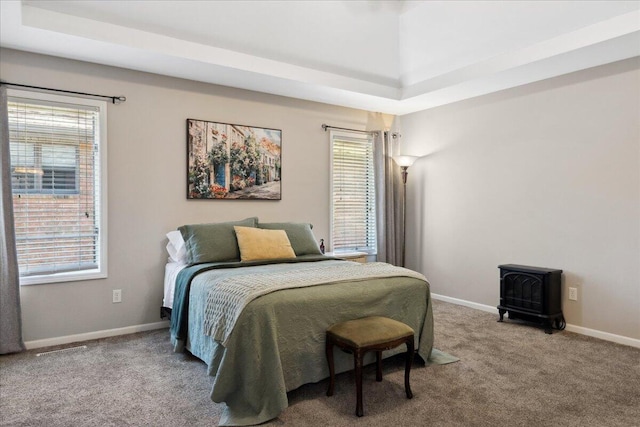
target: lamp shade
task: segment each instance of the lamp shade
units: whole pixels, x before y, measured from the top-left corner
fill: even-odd
[[[414,162],[418,159],[418,156],[400,155],[396,156],[393,156],[394,161],[400,166],[403,167],[408,167],[412,166]]]

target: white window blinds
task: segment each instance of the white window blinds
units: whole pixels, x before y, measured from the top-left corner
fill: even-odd
[[[101,120],[101,108],[94,102],[81,99],[72,99],[79,104],[48,100],[61,98],[38,94],[34,99],[17,96],[9,96],[8,111],[14,217],[19,268],[22,279],[37,276],[50,278],[35,283],[53,281],[50,276],[73,272],[101,272],[103,268],[101,174],[100,168]]]
[[[364,136],[354,136],[333,132],[331,136],[332,148],[332,246],[334,251],[359,251],[376,254],[376,221],[375,188],[373,153],[373,140]]]

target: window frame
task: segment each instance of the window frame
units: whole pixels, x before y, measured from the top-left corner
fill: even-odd
[[[333,253],[345,253],[360,252],[364,253],[368,256],[377,256],[377,225],[376,211],[379,207],[377,206],[376,187],[377,185],[375,165],[375,148],[374,137],[370,134],[337,130],[332,130],[329,132],[330,146],[330,166],[329,177],[330,183],[329,187],[330,195],[330,248]],[[371,170],[374,175],[372,181],[373,185],[372,200],[374,207],[373,217],[370,222],[373,226],[373,233],[375,240],[372,248],[349,248],[345,249],[335,248],[334,235],[335,221],[334,214],[335,210],[334,201],[334,144],[336,139],[350,140],[370,144],[372,152],[371,165]]]
[[[97,259],[97,267],[93,269],[79,270],[24,276],[19,277],[20,286],[101,279],[107,278],[108,264],[107,252],[108,248],[108,214],[107,196],[108,192],[107,169],[107,102],[98,100],[23,90],[7,89],[7,97],[9,102],[14,101],[29,103],[29,101],[39,101],[78,105],[97,109],[98,142],[97,146],[98,160],[93,167],[98,169],[94,175],[94,187],[99,194],[93,198],[99,200],[99,228],[98,241],[96,245]],[[36,194],[56,196],[47,191],[30,190],[24,193],[20,192],[15,194]],[[61,196],[78,193],[69,192],[68,194],[57,193]],[[76,181],[76,190],[79,185]]]

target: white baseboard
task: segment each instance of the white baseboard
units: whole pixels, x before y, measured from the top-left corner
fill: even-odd
[[[570,324],[566,324],[565,330],[576,333],[604,340],[637,348],[640,348],[640,340],[632,338],[601,331]],[[497,314],[497,308],[495,307],[455,298],[437,294],[432,294],[433,299],[439,300],[491,313]]]
[[[38,348],[46,347],[109,337],[165,328],[169,327],[169,321],[161,321],[152,323],[86,333],[25,342],[25,346],[28,350]],[[637,348],[640,348],[640,340],[574,325],[566,324],[566,330],[572,332],[629,346]],[[497,308],[495,307],[437,294],[432,294],[433,299],[439,300],[495,314],[497,314]]]
[[[477,303],[469,301],[432,293],[431,296],[435,299],[440,300],[458,305],[460,305],[491,313],[497,313],[497,308],[495,307]]]
[[[169,321],[158,322],[152,323],[98,331],[72,335],[51,338],[38,340],[28,341],[24,343],[27,350],[58,345],[73,343],[109,337],[159,329],[168,328],[169,326]]]
[[[629,346],[637,348],[640,348],[640,340],[597,330],[586,328],[579,326],[567,324],[565,329],[568,331],[588,336]]]

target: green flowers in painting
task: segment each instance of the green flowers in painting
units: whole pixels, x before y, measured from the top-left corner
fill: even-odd
[[[194,165],[189,174],[189,182],[194,186],[189,195],[193,198],[209,198],[211,195],[210,189],[208,183],[208,179],[210,172],[209,164],[202,159],[202,156],[195,156]]]
[[[215,166],[213,167],[222,166],[229,162],[229,156],[227,153],[227,147],[225,142],[221,142],[213,146],[213,147],[209,153],[209,158],[210,162]]]

